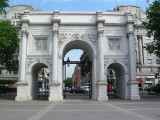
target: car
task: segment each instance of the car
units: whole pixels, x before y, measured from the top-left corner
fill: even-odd
[[[148,92],[154,92],[155,91],[155,87],[152,86],[146,89]]]
[[[68,92],[73,93],[86,93],[84,94],[88,93],[88,91],[84,89],[80,88],[74,88],[72,89]]]
[[[47,89],[39,88],[39,93],[49,93],[49,90]]]

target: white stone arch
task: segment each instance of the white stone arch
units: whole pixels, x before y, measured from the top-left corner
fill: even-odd
[[[129,65],[125,62],[122,62],[122,59],[118,60],[112,60],[106,63],[108,64],[105,64],[105,68],[106,78],[107,76],[107,71],[110,66],[113,70],[114,70],[116,75],[115,74],[116,78],[116,95],[118,98],[127,99],[128,99],[128,90],[129,90],[128,86],[128,82],[129,78],[128,80],[129,77],[127,65]]]
[[[127,68],[128,63],[125,63],[125,64],[122,62],[118,60],[114,60],[115,59],[112,60],[107,62],[106,60],[104,64],[105,64],[105,74],[109,66],[112,64],[117,63],[120,64],[124,68],[124,71],[126,75],[128,73],[128,68]],[[125,65],[125,64],[127,64]]]
[[[28,59],[27,61],[28,67],[26,75],[26,79],[28,83],[28,89],[29,93],[28,91],[29,100],[36,99],[38,96],[38,82],[37,84],[38,80],[38,71],[42,69],[43,68],[48,68],[49,70],[49,74],[50,76],[51,70],[51,68],[49,62],[47,60],[43,59],[35,58],[37,59]],[[49,82],[51,80],[50,77],[49,75]]]
[[[63,43],[60,39],[59,42],[60,43],[62,44],[59,44],[59,57],[62,58],[69,50],[74,49],[74,47],[78,48],[76,49],[81,49],[87,52],[90,58],[91,59],[92,59],[96,58],[97,56],[97,49],[98,39],[97,39],[93,41],[90,39],[88,38],[90,37],[83,37],[81,36],[83,35],[77,34],[72,34],[74,35],[67,37],[64,41],[63,39]],[[74,46],[73,48],[66,47],[69,43],[73,44],[71,45]],[[76,42],[83,43],[81,42],[86,43],[86,45],[84,44],[77,45]],[[90,55],[92,55],[93,58],[92,58],[91,57]],[[78,37],[80,35],[81,37]],[[90,47],[89,49],[87,48]],[[94,35],[93,33],[92,35]],[[66,49],[67,48],[69,49]]]
[[[41,63],[47,66],[49,70],[50,73],[51,71],[51,67],[49,63],[48,64],[47,60],[33,59],[34,60],[30,60],[30,64],[28,61],[28,66],[27,73],[30,74],[31,74],[33,66],[37,64],[37,63]]]
[[[93,42],[89,39],[86,37],[78,37],[72,36],[68,38],[61,44],[61,46],[59,48],[59,61],[62,61],[58,63],[60,63],[59,65],[63,66],[62,62],[64,57],[66,53],[73,49],[81,49],[85,51],[89,56],[89,57],[92,62],[92,74],[93,72],[92,77],[92,99],[98,99],[96,98],[97,96],[96,79],[97,74],[96,69],[97,53],[96,49],[97,51],[97,44],[93,44]],[[62,80],[60,73],[58,78],[60,78],[59,81],[61,78],[61,82]],[[64,67],[60,67],[58,68],[62,68]]]

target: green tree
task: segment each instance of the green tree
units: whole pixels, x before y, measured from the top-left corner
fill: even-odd
[[[16,56],[17,54],[18,56],[19,44],[18,31],[16,27],[13,26],[9,20],[0,20],[0,65],[4,66],[6,70],[8,70],[10,73],[12,70],[16,70],[18,67],[18,60]]]
[[[66,88],[67,87],[71,88],[72,86],[72,80],[69,76],[64,82],[66,84]]]
[[[160,84],[156,84],[154,90],[156,91],[154,92],[160,93]]]
[[[156,0],[151,4],[150,4],[148,8],[146,10],[146,14],[147,20],[142,22],[142,23],[146,28],[148,30],[147,35],[149,37],[153,36],[154,37],[153,41],[147,44],[146,43],[145,49],[151,53],[153,53],[158,57],[160,57],[160,0]]]
[[[9,3],[8,5],[9,0],[0,0],[0,14],[3,12],[5,12],[5,8],[8,7],[9,7]]]

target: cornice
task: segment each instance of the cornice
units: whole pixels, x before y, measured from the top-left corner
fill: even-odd
[[[37,11],[39,12],[30,12],[30,15],[53,15],[53,12],[41,12]]]
[[[61,23],[60,26],[96,26],[96,23]]]
[[[135,24],[133,25],[137,28],[145,28],[145,26],[141,24]]]
[[[126,26],[126,23],[104,23],[104,26]]]
[[[58,11],[60,15],[97,15],[97,11],[93,12],[76,12],[72,11],[74,12],[70,11]],[[32,15],[53,15],[55,11],[51,11],[47,12],[43,11],[29,11],[31,12],[28,14]],[[123,12],[115,11],[111,11],[103,12],[102,10],[102,15],[110,15],[119,16],[123,16],[126,14]]]
[[[31,23],[30,21],[29,25],[36,26],[50,26],[51,24],[51,22],[45,22],[47,23],[41,22],[37,22]]]
[[[126,54],[109,54],[107,55],[108,54],[104,55],[104,58],[128,58],[128,55]]]
[[[27,55],[27,57],[28,59],[33,58],[51,58],[51,55],[42,55],[44,56],[40,55]]]
[[[145,36],[147,34],[145,33],[136,32],[136,33],[133,34],[136,35],[140,35]]]

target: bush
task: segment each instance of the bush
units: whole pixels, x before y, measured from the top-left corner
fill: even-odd
[[[160,93],[160,84],[156,84],[154,89],[155,89],[156,94],[157,93]]]

